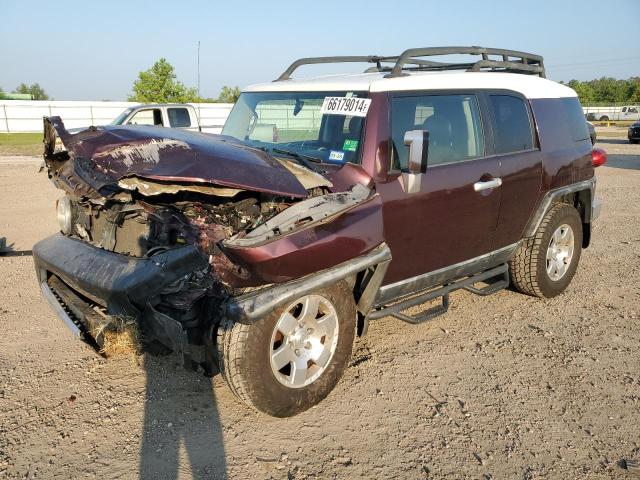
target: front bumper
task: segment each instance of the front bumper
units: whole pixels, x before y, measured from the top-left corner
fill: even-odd
[[[153,326],[155,316],[149,300],[158,295],[170,284],[198,269],[206,267],[206,258],[192,246],[179,247],[159,253],[149,258],[136,258],[103,250],[81,241],[57,233],[34,245],[33,254],[36,271],[42,292],[56,313],[75,335],[90,343],[96,343],[101,347],[101,339],[94,334],[105,317],[97,314],[95,307],[100,307],[109,316],[145,317],[145,327]],[[166,345],[173,348],[177,345]]]
[[[56,313],[76,336],[95,346],[102,347],[101,326],[110,316],[123,315],[141,320],[147,340],[153,339],[182,354],[186,364],[190,361],[203,364],[207,359],[209,333],[202,338],[191,338],[186,328],[179,322],[155,309],[158,302],[154,301],[171,284],[195,271],[208,267],[207,259],[193,246],[179,247],[159,253],[149,258],[136,258],[103,250],[81,241],[57,234],[37,243],[32,250],[41,290]],[[382,243],[368,253],[335,266],[282,284],[277,284],[228,299],[221,307],[220,315],[245,324],[254,323],[275,308],[300,296],[347,278],[355,279],[360,272],[368,272],[357,302],[358,311],[365,317],[371,308],[391,258],[391,253],[386,243]],[[205,330],[218,324],[211,321],[201,327]],[[95,307],[104,311],[107,315],[99,315]],[[208,320],[214,320],[214,312],[209,312]]]

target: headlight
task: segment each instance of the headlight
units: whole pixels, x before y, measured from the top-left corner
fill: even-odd
[[[70,199],[66,196],[65,196],[57,201],[57,217],[61,232],[67,235],[71,234],[72,230],[72,215],[71,204]]]

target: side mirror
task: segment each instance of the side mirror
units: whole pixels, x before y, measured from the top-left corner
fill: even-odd
[[[409,147],[408,166],[408,171],[402,173],[403,186],[406,193],[411,194],[420,192],[422,175],[426,172],[428,160],[429,132],[425,130],[412,130],[406,132],[404,138],[404,144]]]

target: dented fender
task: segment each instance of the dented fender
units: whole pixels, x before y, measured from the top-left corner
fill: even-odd
[[[326,269],[366,254],[385,241],[384,236],[381,197],[375,193],[364,200],[321,221],[315,222],[291,233],[277,236],[266,242],[255,246],[244,246],[230,241],[222,242],[221,249],[228,258],[248,273],[243,278],[227,279],[232,286],[250,286],[285,282]]]

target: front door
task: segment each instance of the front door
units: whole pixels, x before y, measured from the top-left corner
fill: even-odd
[[[392,170],[385,181],[377,184],[376,188],[383,200],[385,237],[390,247],[393,258],[384,281],[388,284],[408,279],[486,254],[494,250],[496,229],[500,206],[500,160],[486,155],[484,125],[488,125],[488,117],[482,114],[477,96],[473,94],[418,95],[402,93],[391,96]],[[403,189],[401,171],[407,168],[408,150],[403,141],[405,131],[418,129],[429,131],[429,154],[427,171],[422,177],[420,193],[407,194]]]

